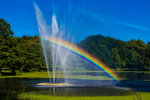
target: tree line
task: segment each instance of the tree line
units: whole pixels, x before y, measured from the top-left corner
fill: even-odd
[[[86,40],[81,41],[78,45],[83,48],[91,54],[100,59],[108,65],[114,69],[119,70],[140,70],[145,71],[150,70],[150,43],[149,41],[146,45],[142,40],[131,40],[126,42],[109,37],[105,37],[101,35],[96,35],[94,36],[90,36],[85,39]]]
[[[94,36],[90,36],[88,37],[84,40],[77,44],[79,45],[79,46],[87,51],[91,54],[99,59],[100,59],[105,63],[111,67],[117,70],[150,70],[150,42],[147,44],[140,40],[134,40],[128,41],[126,42],[109,37],[105,37],[100,35],[96,35]],[[0,19],[0,74],[2,70],[9,69],[13,75],[17,72],[14,71],[18,70],[21,72],[38,71],[47,69],[46,68],[45,62],[44,58],[42,48],[40,41],[39,36],[30,36],[14,37],[14,34],[9,23],[7,23],[4,19]]]

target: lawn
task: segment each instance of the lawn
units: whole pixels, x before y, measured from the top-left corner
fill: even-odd
[[[49,78],[48,73],[46,72],[27,72],[23,73],[17,72],[17,75],[12,75],[0,76],[0,78]],[[56,78],[63,78],[63,77],[70,79],[84,79],[88,80],[86,79],[95,80],[113,80],[107,76],[99,76],[85,75],[84,74],[82,75],[78,74],[80,75],[75,74],[77,75],[71,75],[71,74],[64,76],[63,76],[61,73],[59,77],[56,75]],[[117,74],[117,72],[122,73],[126,73],[131,72],[129,73],[133,72],[138,74],[139,73],[145,73],[150,74],[150,71],[115,71]],[[65,73],[71,73],[69,72],[74,73],[82,73],[87,72],[85,73],[89,72],[87,73],[94,72],[102,72],[100,71],[77,71],[71,72],[72,71],[68,72]],[[120,77],[120,80],[126,80],[126,78]],[[145,80],[142,81],[150,81],[149,79]],[[51,74],[51,78],[52,76],[52,72],[50,72]],[[7,73],[9,73],[8,71]]]
[[[134,95],[122,96],[79,96],[81,97],[77,96],[76,97],[74,96],[58,96],[44,95],[40,95],[39,93],[39,95],[32,93],[23,93],[19,95],[19,98],[25,100],[149,100],[150,96],[150,93],[146,92],[139,92],[138,95],[138,97]]]
[[[49,78],[48,73],[46,72],[27,72],[25,73],[19,73],[16,75],[4,76],[0,76],[0,78]],[[84,79],[88,80],[86,79],[95,80],[113,80],[107,76],[98,76],[84,75],[71,75],[71,74],[64,76],[61,74],[60,74],[59,78],[63,78],[64,77],[70,79],[68,78],[75,79]],[[56,79],[58,77],[56,74]],[[76,73],[78,72],[73,72]],[[52,77],[52,74],[51,75]]]

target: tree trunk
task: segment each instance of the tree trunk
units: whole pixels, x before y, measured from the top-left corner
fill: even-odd
[[[16,74],[15,70],[11,69],[11,71],[12,75],[16,75]]]
[[[0,76],[2,76],[1,69],[0,67]]]

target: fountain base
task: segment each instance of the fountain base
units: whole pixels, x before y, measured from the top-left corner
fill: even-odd
[[[64,83],[37,83],[37,85],[42,86],[64,86],[68,84]]]
[[[65,83],[37,83],[36,86],[39,87],[53,87],[51,88],[55,87],[53,88],[62,87],[83,87],[83,85],[77,85]]]

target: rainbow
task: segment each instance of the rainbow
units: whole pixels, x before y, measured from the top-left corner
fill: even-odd
[[[57,38],[48,38],[50,39],[45,39],[47,40],[54,44],[58,45],[65,49],[66,49],[75,54],[84,59],[90,63],[106,73],[109,77],[118,82],[119,81],[119,77],[115,74],[113,70],[111,69],[106,65],[99,60],[95,58],[95,57],[91,55],[87,52],[84,50],[80,48],[76,45],[67,41]]]

